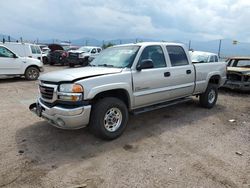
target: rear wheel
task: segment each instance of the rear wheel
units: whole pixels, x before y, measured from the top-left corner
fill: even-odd
[[[201,106],[205,107],[206,108],[211,108],[216,104],[218,96],[218,89],[217,85],[213,84],[208,84],[208,86],[206,90],[203,94],[200,95],[200,100],[199,98]]]
[[[127,125],[128,119],[128,112],[127,107],[124,103],[124,102],[119,99],[111,97],[110,97],[99,100],[93,107],[91,117],[90,125],[90,129],[96,136],[104,139],[111,140],[116,138],[120,136],[124,131]]]
[[[39,69],[35,67],[30,67],[26,69],[25,74],[25,78],[28,80],[37,80],[39,76]]]

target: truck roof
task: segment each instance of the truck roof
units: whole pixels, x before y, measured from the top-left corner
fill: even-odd
[[[215,53],[208,52],[202,51],[191,51],[189,52],[194,53],[202,55],[208,55],[206,56],[210,55],[214,55],[219,56]]]
[[[246,60],[250,60],[250,57],[242,56],[243,57],[237,56],[235,57],[230,57],[227,59],[235,59]]]
[[[0,42],[1,45],[9,44],[20,45],[35,45],[40,46],[34,43],[22,42],[4,42],[6,43]]]
[[[184,46],[184,44],[180,43],[165,42],[140,42],[136,43],[132,43],[117,45],[115,46],[129,46],[133,45],[137,46],[141,46],[156,45],[171,45]]]

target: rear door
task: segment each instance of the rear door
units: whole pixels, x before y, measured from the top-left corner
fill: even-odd
[[[0,74],[3,75],[20,74],[21,74],[21,67],[22,65],[20,61],[20,58],[15,58],[15,56],[13,52],[12,52],[8,49],[2,46],[0,46]]]
[[[168,81],[170,83],[169,90],[169,94],[171,99],[173,99],[188,96],[193,93],[195,85],[195,72],[193,64],[189,64],[188,58],[184,49],[182,46],[174,45],[167,45],[166,48],[170,63],[171,67],[169,70],[170,74]]]

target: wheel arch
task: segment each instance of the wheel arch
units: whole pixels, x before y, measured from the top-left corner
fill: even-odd
[[[219,87],[221,80],[221,76],[218,74],[214,74],[216,75],[213,75],[209,78],[208,83],[209,84],[213,84],[218,86],[216,87]]]
[[[24,75],[28,69],[32,67],[37,68],[39,72],[41,72],[39,67],[36,65],[29,65],[29,66],[25,68]]]
[[[117,88],[119,89],[110,89],[112,90],[101,91],[101,92],[96,94],[96,95],[90,100],[94,103],[103,98],[108,97],[114,97],[119,99],[124,102],[128,109],[132,108],[131,107],[130,95],[129,94],[127,90],[122,88]]]

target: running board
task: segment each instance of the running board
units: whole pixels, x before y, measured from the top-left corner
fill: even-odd
[[[137,115],[143,113],[155,110],[167,107],[175,105],[182,103],[184,103],[192,100],[192,98],[180,98],[182,99],[177,99],[175,100],[162,103],[154,105],[147,107],[137,109],[131,112],[133,115]]]

